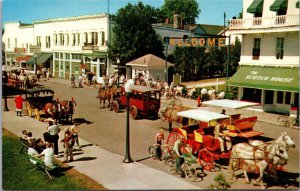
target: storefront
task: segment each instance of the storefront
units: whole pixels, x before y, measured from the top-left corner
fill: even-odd
[[[299,68],[297,67],[280,67],[252,66],[248,65],[246,66],[241,66],[237,72],[227,82],[227,86],[238,87],[238,99],[241,100],[256,102],[260,103],[263,107],[265,111],[281,113],[290,113],[290,107],[297,107],[299,103],[299,78],[298,74]]]

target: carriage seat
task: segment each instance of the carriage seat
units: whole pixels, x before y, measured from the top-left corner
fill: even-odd
[[[214,137],[215,136],[207,135],[203,135],[203,144],[204,148],[205,148],[211,152],[215,152],[220,150],[220,145],[219,140]]]

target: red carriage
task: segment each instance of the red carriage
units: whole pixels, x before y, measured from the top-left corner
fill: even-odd
[[[257,131],[253,131],[253,127],[257,119],[257,116],[240,119],[240,115],[237,114],[230,116],[210,111],[199,109],[194,109],[192,110],[182,111],[177,113],[178,116],[183,118],[182,120],[183,126],[178,128],[174,128],[167,138],[167,144],[172,148],[176,140],[181,137],[185,138],[187,144],[191,146],[193,154],[197,156],[199,164],[201,165],[204,170],[212,171],[215,166],[215,161],[222,159],[229,160],[231,152],[230,148],[221,153],[220,145],[220,141],[215,137],[214,130],[217,124],[221,125],[226,127],[226,130],[223,131],[225,135],[231,138],[232,144],[242,142],[246,139],[249,139],[264,133]]]
[[[156,89],[151,88],[144,86],[138,86],[134,85],[132,88],[132,92],[130,95],[130,99],[129,103],[130,109],[130,116],[134,119],[138,118],[140,116],[157,118],[158,116],[158,112],[160,108],[160,91]],[[115,112],[119,112],[120,108],[126,108],[126,96],[125,92],[124,87],[122,87],[120,92],[118,92],[118,95],[113,104],[113,109]]]

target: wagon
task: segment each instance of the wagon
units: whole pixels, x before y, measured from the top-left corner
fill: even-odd
[[[158,116],[158,112],[160,108],[160,91],[156,89],[151,88],[144,86],[136,86],[136,85],[132,87],[132,92],[130,95],[129,108],[130,106],[130,114],[131,118],[136,119],[140,116],[145,117],[152,117],[156,119]],[[126,108],[127,104],[126,100],[126,96],[125,91],[123,86],[120,91],[119,93],[118,91],[117,97],[114,101],[113,106],[113,110],[118,113],[121,108]]]
[[[34,116],[35,119],[40,120],[40,116],[46,114],[44,110],[44,107],[46,103],[51,103],[53,102],[54,92],[52,89],[42,86],[41,86],[30,89],[27,89],[25,93],[26,99],[25,98],[26,110],[26,114],[31,117]]]
[[[230,157],[230,150],[228,151],[221,152],[220,147],[220,143],[218,139],[214,135],[214,129],[217,123],[224,125],[231,120],[231,117],[226,115],[210,111],[199,109],[192,109],[194,110],[181,111],[176,114],[184,119],[182,119],[183,126],[178,128],[174,128],[173,132],[170,133],[167,139],[167,144],[172,147],[177,139],[183,137],[186,141],[192,148],[192,152],[197,156],[199,164],[201,165],[204,170],[212,171],[215,167],[215,161],[222,159],[228,160]],[[225,134],[233,139],[237,140],[231,143],[242,142],[245,137],[244,134],[240,134],[236,131],[232,130],[230,124],[228,129],[222,133],[226,133]],[[235,126],[235,130],[240,127],[249,126],[248,122],[242,120],[237,122],[244,124],[239,126]],[[248,133],[246,138],[252,138],[263,133]]]

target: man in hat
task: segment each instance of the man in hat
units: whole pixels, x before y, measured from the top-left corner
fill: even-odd
[[[53,123],[56,122],[52,119],[49,119],[48,122],[49,126],[47,128],[47,132],[45,133],[49,135],[45,135],[44,133],[44,137],[45,141],[52,142],[54,145],[54,154],[57,155],[58,155],[58,147],[59,133],[61,129],[60,129],[59,125]]]

